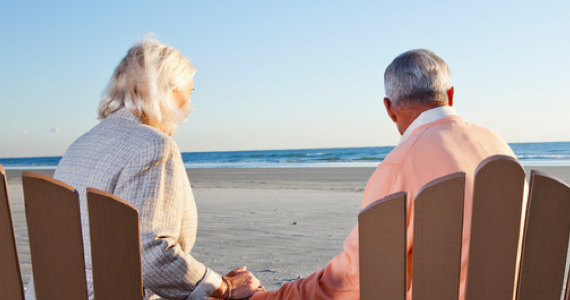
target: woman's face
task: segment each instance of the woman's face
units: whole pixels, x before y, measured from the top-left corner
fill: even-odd
[[[191,94],[194,89],[193,79],[192,78],[189,82],[188,86],[175,89],[173,92],[173,95],[175,100],[178,104],[179,108],[184,111],[188,111],[191,101]]]

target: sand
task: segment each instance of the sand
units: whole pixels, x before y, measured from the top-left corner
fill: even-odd
[[[292,168],[288,169],[187,169],[198,208],[198,235],[192,254],[210,268],[220,273],[225,273],[245,264],[267,289],[276,289],[283,283],[305,276],[326,265],[329,260],[342,251],[342,243],[356,223],[365,186],[375,168]],[[30,281],[31,268],[24,209],[21,176],[22,171],[7,170],[8,184],[14,219],[14,223],[24,282]],[[531,167],[556,177],[570,184],[570,167]],[[53,170],[33,170],[51,176]]]

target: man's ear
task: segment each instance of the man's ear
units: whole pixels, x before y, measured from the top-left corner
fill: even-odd
[[[452,86],[451,88],[447,90],[448,101],[448,105],[451,107],[453,107],[454,91],[454,87]]]
[[[397,119],[397,117],[395,113],[394,114],[394,109],[392,106],[392,102],[390,99],[386,98],[384,98],[384,103],[387,113],[394,123],[396,123]]]

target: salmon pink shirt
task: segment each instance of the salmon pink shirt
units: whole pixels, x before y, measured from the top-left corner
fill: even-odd
[[[366,207],[375,201],[394,193],[403,191],[408,193],[408,199],[414,199],[421,187],[432,180],[459,171],[466,172],[465,215],[464,221],[461,278],[461,299],[463,299],[467,263],[466,259],[468,250],[471,221],[472,196],[474,173],[479,163],[486,158],[493,155],[504,155],[515,157],[511,149],[501,137],[489,129],[471,123],[457,115],[452,107],[444,106],[425,111],[412,123],[404,133],[400,142],[377,168],[369,180],[363,197],[362,208]],[[337,255],[323,268],[302,279],[285,283],[280,289],[256,293],[251,300],[294,299],[304,300],[331,299],[359,299],[359,264],[358,225],[357,223],[344,242],[344,251]],[[408,270],[411,271],[411,265],[413,249],[413,238],[412,234],[413,220],[408,225]],[[408,214],[412,215],[413,200],[408,208]],[[380,300],[383,295],[378,295]]]

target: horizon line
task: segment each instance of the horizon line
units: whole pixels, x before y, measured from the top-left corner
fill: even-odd
[[[385,145],[383,146],[359,146],[337,147],[325,147],[303,148],[275,149],[238,150],[206,151],[190,151],[180,152],[181,154],[188,153],[211,153],[236,152],[273,151],[282,151],[305,150],[332,149],[338,149],[361,148],[375,148],[394,147],[397,145]],[[56,155],[52,156],[32,156],[10,157],[0,157],[0,160],[11,159],[16,159],[39,158],[60,158],[64,155]],[[519,142],[507,143],[508,145],[519,144],[530,144],[553,143],[570,143],[570,141],[550,141],[548,142]]]

